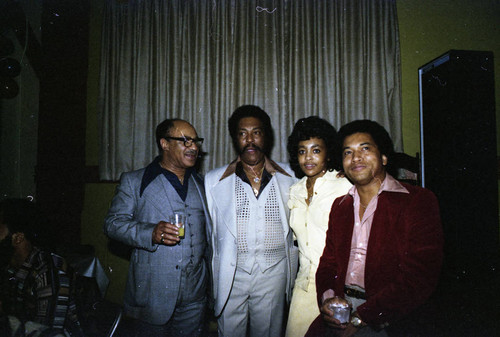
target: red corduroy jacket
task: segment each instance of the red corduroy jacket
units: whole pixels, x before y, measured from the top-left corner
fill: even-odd
[[[367,250],[365,270],[365,287],[367,302],[357,308],[357,312],[364,322],[375,327],[383,326],[407,314],[427,300],[437,285],[443,258],[443,235],[437,199],[433,193],[426,189],[406,184],[402,184],[410,193],[389,192],[385,191],[380,194],[371,229]],[[335,200],[331,210],[325,248],[316,275],[318,302],[321,307],[321,297],[326,290],[333,289],[336,295],[343,296],[346,274],[350,252],[354,221],[353,198],[349,194]]]

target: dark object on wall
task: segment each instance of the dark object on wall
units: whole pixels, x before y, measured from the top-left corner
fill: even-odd
[[[16,0],[2,0],[0,3],[0,31],[12,30],[16,37],[19,45],[25,47],[24,54],[31,67],[40,80],[43,64],[43,54],[41,44],[38,40],[23,10],[24,6],[33,7]],[[57,0],[36,2],[41,4],[42,8],[50,6],[51,9],[57,10]],[[5,56],[9,55],[14,51],[9,51],[9,43],[6,41],[7,48],[5,52],[0,51],[0,56]],[[77,0],[70,2],[66,1],[66,3],[75,3],[75,10],[79,10]],[[47,13],[53,15],[58,12],[56,11]],[[46,32],[43,28],[41,32]],[[71,39],[68,43],[73,43]],[[1,47],[4,43],[0,42]],[[58,0],[60,1],[64,3],[64,0]],[[62,47],[67,47],[67,44]]]
[[[498,262],[498,241],[499,235],[497,162],[493,59],[493,54],[489,52],[450,50],[450,51],[419,68],[420,115],[421,131],[421,184],[433,191],[439,199],[442,220],[445,236],[445,266],[465,277],[479,275],[478,271],[494,271]]]
[[[0,75],[0,99],[9,99],[13,98],[17,96],[19,92],[19,87],[16,81],[13,79],[9,77],[1,77]]]
[[[392,162],[392,166],[397,170],[397,175],[395,176],[398,180],[414,185],[420,185],[420,161],[419,154],[415,157],[414,157],[402,152],[395,152],[392,156],[390,160]]]
[[[21,70],[20,63],[16,60],[12,58],[6,57],[8,58],[4,58],[0,59],[0,76],[9,77],[13,78],[19,75]]]
[[[13,42],[9,39],[3,36],[0,36],[0,57],[4,57],[9,55],[13,53],[14,51],[14,46]]]

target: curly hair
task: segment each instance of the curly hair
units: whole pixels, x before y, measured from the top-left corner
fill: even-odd
[[[356,133],[366,133],[370,135],[375,143],[381,155],[385,155],[387,159],[386,171],[390,174],[394,176],[396,172],[392,162],[391,161],[395,155],[394,146],[390,136],[383,126],[374,121],[365,119],[363,120],[356,120],[346,124],[339,129],[338,136],[338,142],[336,158],[342,163],[343,145],[344,139],[349,136]]]
[[[339,168],[338,162],[335,158],[335,149],[337,132],[335,128],[327,121],[317,116],[311,116],[306,118],[302,118],[297,121],[288,139],[287,145],[287,149],[289,157],[289,163],[298,178],[302,178],[305,174],[301,169],[298,160],[298,146],[300,141],[304,141],[313,138],[318,138],[324,140],[327,151],[327,161],[326,166],[329,171],[332,171]]]

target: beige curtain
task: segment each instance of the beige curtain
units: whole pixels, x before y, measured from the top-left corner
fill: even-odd
[[[101,140],[100,167],[101,180],[117,180],[121,172],[144,167],[157,155],[154,137],[155,126],[166,118],[178,117],[190,121],[205,140],[203,150],[207,152],[201,168],[204,172],[229,162],[235,157],[227,129],[227,119],[235,108],[243,104],[259,105],[270,114],[275,131],[275,146],[271,157],[277,161],[287,161],[286,141],[296,120],[304,116],[318,115],[328,120],[337,128],[351,120],[365,118],[376,120],[389,129],[398,150],[402,149],[398,26],[395,0],[345,0],[341,1],[285,0],[148,0],[124,1],[108,0],[104,13],[100,86]]]

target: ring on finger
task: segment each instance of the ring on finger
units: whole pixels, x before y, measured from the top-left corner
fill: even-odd
[[[162,234],[161,240],[160,238],[161,243],[164,243],[164,238]]]
[[[160,236],[162,237],[160,238],[163,238],[165,233],[163,231]]]

